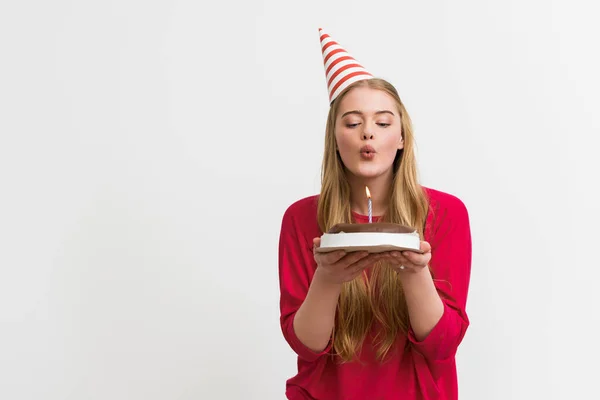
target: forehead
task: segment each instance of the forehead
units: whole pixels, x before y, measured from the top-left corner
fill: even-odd
[[[397,107],[393,98],[383,90],[374,89],[366,87],[357,87],[348,92],[341,102],[338,115],[342,116],[345,112],[353,110],[359,110],[365,113],[371,113],[380,110],[389,110],[395,112],[397,111]]]

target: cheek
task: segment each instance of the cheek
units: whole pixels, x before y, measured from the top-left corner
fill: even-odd
[[[390,135],[390,137],[386,137],[383,146],[385,149],[389,149],[390,154],[391,153],[395,153],[397,151],[399,143],[400,143],[400,137],[395,135]]]
[[[340,152],[343,153],[347,152],[352,146],[352,142],[348,136],[342,132],[341,132],[336,135],[337,144]]]

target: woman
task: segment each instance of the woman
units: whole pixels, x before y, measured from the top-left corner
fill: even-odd
[[[330,99],[330,108],[327,122],[320,194],[298,200],[287,209],[282,220],[279,248],[279,262],[281,325],[284,337],[298,357],[298,373],[287,381],[286,396],[291,400],[306,399],[458,399],[455,354],[469,324],[465,309],[471,268],[471,238],[468,212],[462,201],[453,195],[421,186],[417,180],[413,133],[409,116],[394,87],[389,83],[372,75],[326,34],[319,30]],[[365,187],[371,192],[373,221],[394,222],[414,227],[420,233],[422,254],[414,252],[369,254],[358,252],[314,253],[321,235],[334,225],[343,222],[368,223]]]

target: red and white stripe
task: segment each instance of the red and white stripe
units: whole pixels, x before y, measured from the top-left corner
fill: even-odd
[[[331,38],[329,34],[325,33],[322,28],[319,28],[319,32],[328,90],[330,103],[338,96],[340,92],[353,83],[360,80],[373,78],[373,75],[370,73],[360,64],[343,48]]]

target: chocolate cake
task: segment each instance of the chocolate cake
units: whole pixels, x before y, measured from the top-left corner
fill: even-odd
[[[421,253],[420,246],[420,238],[418,233],[414,228],[398,224],[381,222],[379,223],[343,223],[335,225],[326,233],[321,236],[321,244],[315,251],[322,252],[329,252],[342,249],[349,252],[366,250],[373,253],[388,251],[399,251],[408,250]]]

